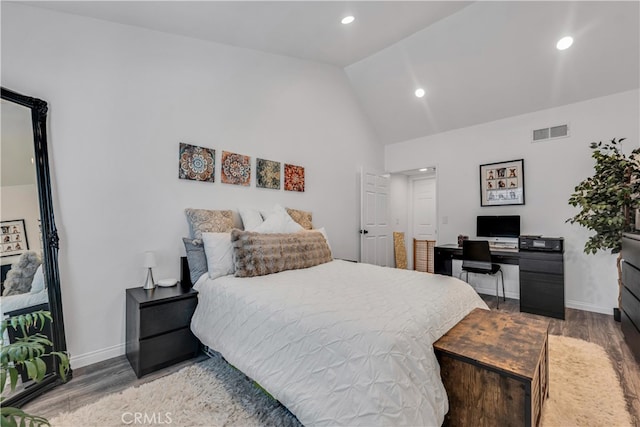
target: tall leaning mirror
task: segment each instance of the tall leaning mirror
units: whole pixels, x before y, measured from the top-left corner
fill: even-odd
[[[52,322],[47,321],[42,331],[52,343],[52,351],[66,351],[58,263],[58,238],[54,217],[48,156],[46,124],[48,107],[46,101],[26,96],[1,88],[0,189],[0,260],[2,287],[0,306],[2,318],[31,313],[41,310],[50,311]],[[57,361],[51,357],[45,358],[46,374],[40,382],[30,381],[25,371],[20,372],[15,390],[4,387],[2,405],[18,407],[62,382]],[[2,335],[2,347],[19,339],[20,333],[10,328]],[[71,371],[65,378],[70,379]]]

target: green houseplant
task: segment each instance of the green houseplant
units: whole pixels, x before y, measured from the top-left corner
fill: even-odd
[[[42,310],[26,314],[11,317],[1,320],[0,331],[3,337],[6,330],[10,328],[20,332],[22,336],[16,338],[14,343],[3,344],[0,350],[0,427],[35,426],[50,425],[45,418],[28,414],[20,409],[1,405],[6,398],[5,393],[8,387],[11,391],[15,390],[19,377],[19,369],[23,369],[31,380],[38,382],[45,378],[47,368],[43,358],[50,355],[59,358],[59,374],[64,379],[69,369],[69,359],[66,352],[47,352],[47,347],[52,346],[52,342],[43,334],[39,332],[43,329],[46,321],[52,321],[51,312]]]
[[[640,149],[634,149],[630,155],[623,154],[621,144],[626,138],[614,139],[605,143],[601,141],[591,143],[592,157],[595,161],[594,170],[594,175],[581,182],[575,189],[569,200],[570,206],[579,207],[580,211],[566,222],[576,223],[596,233],[585,242],[584,252],[588,254],[594,254],[600,250],[610,251],[613,255],[618,253],[617,263],[619,292],[618,297],[618,307],[620,307],[621,271],[621,248],[623,232],[634,230],[636,209],[640,208]]]

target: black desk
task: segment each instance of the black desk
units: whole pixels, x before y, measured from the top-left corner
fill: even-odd
[[[434,250],[434,270],[435,274],[452,275],[452,260],[455,259],[462,260],[462,248],[454,244],[436,246]],[[520,259],[520,252],[516,249],[506,249],[496,250],[492,249],[491,251],[492,263],[502,264],[519,265]]]
[[[563,319],[565,318],[564,273],[563,253],[519,251],[515,249],[505,249],[497,250],[491,249],[492,263],[518,265],[520,274],[519,282],[520,290],[520,311]],[[462,248],[455,244],[439,245],[434,248],[434,273],[452,276],[452,259],[462,260]]]

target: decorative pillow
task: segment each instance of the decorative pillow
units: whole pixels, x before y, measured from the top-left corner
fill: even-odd
[[[241,217],[245,231],[251,231],[263,223],[263,218],[259,211],[255,209],[238,209],[239,213]]]
[[[189,271],[191,282],[194,285],[200,277],[205,273],[207,273],[207,261],[202,240],[196,240],[189,238],[183,238],[183,242],[185,247],[187,259],[189,266]]]
[[[270,234],[275,233],[294,233],[303,230],[302,226],[295,222],[282,206],[276,205],[266,218],[263,223],[258,226],[251,231]]]
[[[263,234],[245,231],[233,230],[230,235],[233,248],[236,277],[251,277],[265,275],[287,270],[306,268],[332,261],[331,253],[325,239],[320,232],[312,232],[281,234]]]
[[[32,294],[38,293],[44,290],[45,288],[45,281],[42,267],[44,265],[40,264],[35,273],[33,279],[30,292]]]
[[[11,268],[8,272],[4,284],[5,290],[4,288],[3,296],[8,296],[26,293],[30,291],[35,273],[38,268],[41,264],[40,258],[36,252],[28,251],[22,254],[15,263],[13,263]]]
[[[306,230],[313,230],[312,219],[312,213],[300,210],[286,208],[286,212],[290,215],[292,219]]]
[[[209,275],[210,279],[214,279],[234,273],[233,250],[230,238],[230,233],[203,233],[202,235]]]
[[[229,232],[233,227],[233,219],[231,210],[217,210],[191,209],[187,208],[185,211],[189,225],[191,237],[198,240],[202,238],[202,233],[207,232]]]

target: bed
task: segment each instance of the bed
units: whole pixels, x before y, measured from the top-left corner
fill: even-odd
[[[440,426],[449,407],[432,344],[476,307],[487,309],[486,305],[468,284],[451,277],[337,260],[311,267],[246,278],[228,275],[212,279],[205,273],[193,286],[199,291],[199,302],[191,323],[191,329],[204,345],[220,353],[226,360],[258,383],[292,412],[304,425],[407,425]]]

